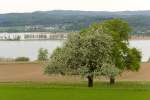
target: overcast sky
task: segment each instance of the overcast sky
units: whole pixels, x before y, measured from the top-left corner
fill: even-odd
[[[77,10],[94,11],[117,11],[134,10],[150,10],[150,0],[0,0],[0,13],[4,13],[21,12],[28,12],[39,11],[56,10]]]

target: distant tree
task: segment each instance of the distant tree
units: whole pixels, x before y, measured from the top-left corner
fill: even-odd
[[[40,48],[38,52],[38,60],[40,61],[44,61],[48,60],[48,50],[43,48]]]
[[[67,75],[65,74],[74,75],[80,75],[85,76],[88,80],[88,87],[93,87],[93,80],[94,76],[101,75],[100,69],[103,65],[104,63],[108,63],[110,60],[110,55],[112,51],[113,42],[111,36],[109,36],[106,34],[101,34],[98,32],[94,32],[88,28],[88,29],[85,30],[78,33],[71,34],[69,35],[67,40],[62,48],[57,48],[53,53],[50,59],[50,61],[46,68],[45,72],[49,74],[58,74]]]
[[[27,57],[18,57],[14,60],[17,61],[29,61],[31,60]]]

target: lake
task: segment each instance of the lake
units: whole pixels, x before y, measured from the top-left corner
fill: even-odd
[[[50,41],[0,41],[0,57],[10,58],[21,57],[28,57],[32,60],[36,60],[37,58],[39,48],[44,48],[48,49],[50,55],[56,47],[61,46],[61,45],[63,41],[59,40],[52,40]]]
[[[150,57],[150,40],[131,40],[130,42],[130,46],[133,47],[135,47],[142,52],[142,61],[147,61]]]
[[[36,60],[37,58],[39,48],[44,48],[48,49],[50,55],[52,53],[55,48],[61,46],[63,42],[64,41],[58,40],[53,40],[51,41],[0,41],[0,57],[10,58],[21,57],[23,56],[28,57],[32,60]],[[134,40],[130,41],[130,47],[135,47],[139,49],[142,53],[142,61],[147,61],[147,60],[150,56],[150,40]]]

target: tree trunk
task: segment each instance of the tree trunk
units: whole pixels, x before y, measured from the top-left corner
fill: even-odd
[[[110,77],[110,85],[116,84],[115,83],[115,78],[114,77]]]
[[[93,87],[93,76],[89,76],[87,77],[88,79],[88,87]]]

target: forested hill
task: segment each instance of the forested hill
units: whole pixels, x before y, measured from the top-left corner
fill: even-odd
[[[52,11],[41,11],[30,13],[14,13],[4,14],[0,14],[0,32],[15,32],[34,31],[46,31],[59,32],[61,31],[66,32],[73,31],[77,31],[81,29],[89,26],[89,24],[102,21],[105,20],[115,18],[121,18],[129,22],[130,25],[134,28],[134,32],[131,34],[150,34],[150,11],[131,11],[115,12],[95,11],[80,11],[62,10],[56,10]]]

